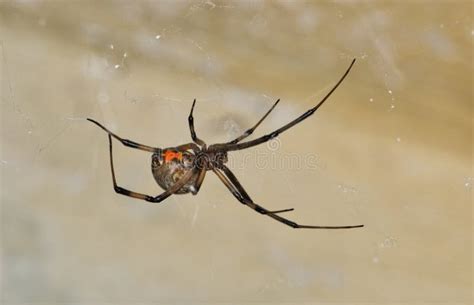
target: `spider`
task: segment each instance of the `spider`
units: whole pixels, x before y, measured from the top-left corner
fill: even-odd
[[[301,225],[279,215],[281,213],[293,211],[293,208],[278,210],[269,210],[254,202],[236,177],[226,165],[228,152],[249,148],[267,142],[310,116],[323,104],[342,82],[348,74],[355,62],[354,58],[346,71],[337,83],[317,105],[307,111],[297,118],[278,129],[268,134],[253,140],[240,142],[251,135],[254,131],[278,104],[280,100],[278,99],[256,124],[234,140],[224,143],[213,144],[209,146],[195,134],[193,114],[196,98],[193,102],[188,119],[189,128],[193,142],[169,148],[160,148],[144,145],[118,136],[96,121],[90,118],[86,119],[95,124],[107,132],[109,143],[109,154],[113,186],[115,191],[119,194],[155,203],[161,202],[173,194],[182,194],[191,193],[195,196],[199,191],[207,171],[213,171],[238,201],[260,213],[293,228],[322,229],[347,229],[364,227],[361,225],[339,226],[327,226]],[[113,160],[112,145],[112,137],[121,142],[124,146],[152,153],[151,160],[151,170],[155,180],[164,192],[156,196],[151,196],[126,189],[118,185],[116,180]]]

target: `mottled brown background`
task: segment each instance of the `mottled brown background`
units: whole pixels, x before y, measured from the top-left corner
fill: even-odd
[[[470,1],[313,1],[240,1],[228,2],[212,1],[1,1],[0,6],[1,131],[1,204],[2,220],[1,304],[472,304],[472,187],[474,180],[472,163],[473,41],[473,7]],[[111,186],[106,134],[84,119],[94,117],[124,137],[161,148],[190,141],[186,118],[193,98],[199,99],[195,115],[198,134],[209,143],[231,139],[252,125],[278,97],[283,101],[256,133],[261,135],[281,126],[316,103],[344,71],[353,57],[359,59],[345,83],[313,117],[282,135],[274,143],[231,155],[231,166],[255,201],[271,209],[295,207],[287,216],[306,224],[332,225],[365,224],[365,229],[342,231],[295,231],[256,213],[237,202],[214,175],[209,174],[198,196],[174,196],[163,203],[154,205],[115,194]],[[151,194],[160,193],[150,173],[150,155],[115,145],[118,179],[123,186]],[[298,159],[299,165],[283,163],[288,157]]]

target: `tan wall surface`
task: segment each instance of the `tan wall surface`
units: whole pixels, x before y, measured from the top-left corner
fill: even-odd
[[[472,161],[473,44],[474,30],[472,2],[466,1],[244,1],[225,2],[213,1],[1,1],[0,6],[1,157],[1,304],[439,304],[472,304],[472,187],[474,180]],[[149,145],[168,147],[191,141],[186,119],[193,99],[198,98],[195,115],[197,133],[210,144],[233,139],[257,121],[278,97],[283,100],[252,137],[262,135],[285,124],[317,103],[339,78],[354,57],[358,59],[349,77],[316,114],[271,142],[249,150],[230,153],[229,165],[255,201],[270,209],[296,208],[284,216],[305,224],[330,225],[366,224],[362,230],[294,230],[244,207],[210,171],[198,195],[173,196],[160,204],[152,204],[116,194],[112,189],[106,133],[83,119],[93,117],[121,136]],[[124,148],[115,142],[116,175],[122,186],[154,196],[162,191],[152,179],[149,153]]]

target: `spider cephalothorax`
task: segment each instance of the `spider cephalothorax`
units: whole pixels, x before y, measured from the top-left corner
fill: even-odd
[[[212,170],[213,168],[217,168],[219,169],[223,167],[225,163],[227,163],[228,159],[227,152],[223,151],[213,151],[205,150],[197,154],[195,162],[196,162],[196,166],[200,168],[204,168],[207,170]]]
[[[207,171],[213,171],[236,198],[243,204],[264,215],[268,216],[293,228],[328,229],[345,229],[363,227],[363,225],[341,226],[322,226],[300,225],[277,214],[291,211],[294,209],[269,210],[253,202],[243,187],[233,173],[225,164],[228,160],[227,152],[253,147],[270,140],[312,115],[328,98],[344,80],[354,63],[354,59],[342,77],[323,99],[314,107],[310,109],[294,120],[269,134],[247,142],[239,143],[244,139],[250,136],[253,132],[275,107],[279,103],[278,99],[274,104],[256,124],[236,139],[225,143],[214,144],[209,146],[195,134],[193,112],[196,101],[194,99],[188,119],[189,126],[193,142],[174,147],[162,149],[141,144],[121,138],[93,119],[88,118],[89,121],[93,122],[108,133],[110,162],[114,189],[117,193],[151,202],[160,202],[174,194],[198,193]],[[157,183],[165,191],[159,195],[152,196],[132,191],[118,186],[115,176],[112,151],[112,136],[126,146],[152,153],[152,173]]]

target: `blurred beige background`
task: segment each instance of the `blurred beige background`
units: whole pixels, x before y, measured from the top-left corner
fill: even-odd
[[[433,304],[472,304],[472,187],[474,180],[472,163],[473,39],[473,7],[470,1],[326,1],[228,1],[1,1],[0,6],[1,129],[1,292],[2,304]],[[255,201],[271,209],[296,208],[285,216],[304,224],[327,225],[366,224],[364,229],[341,231],[291,229],[240,205],[213,174],[209,173],[198,196],[175,196],[156,206],[113,193],[105,133],[83,119],[92,116],[122,136],[146,144],[164,147],[190,142],[187,119],[193,97],[198,99],[195,116],[198,135],[209,143],[229,140],[255,123],[278,97],[283,100],[255,134],[260,136],[281,126],[313,106],[337,81],[354,57],[358,60],[347,80],[315,115],[267,145],[231,154],[231,166]],[[128,149],[116,143],[114,150],[119,184],[154,196],[161,192],[150,173],[150,154]],[[296,158],[298,164],[285,162]]]

